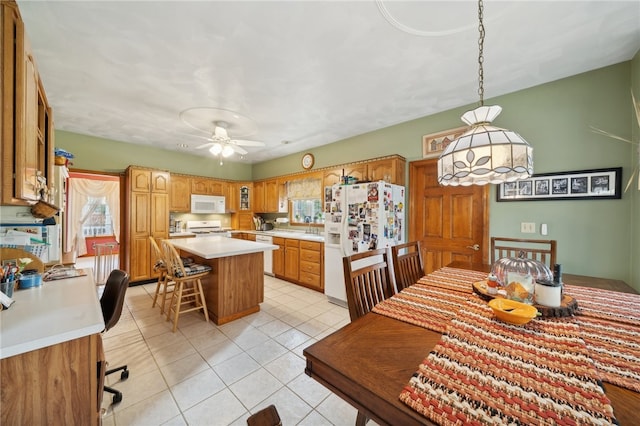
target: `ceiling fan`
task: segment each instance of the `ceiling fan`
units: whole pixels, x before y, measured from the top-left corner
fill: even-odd
[[[198,136],[211,142],[209,142],[196,147],[196,149],[201,149],[208,148],[211,153],[216,156],[220,155],[225,158],[237,153],[241,155],[245,155],[249,152],[242,146],[253,147],[261,147],[265,146],[264,142],[231,138],[228,133],[228,129],[232,127],[236,131],[241,134],[252,134],[255,130],[252,120],[236,112],[217,108],[203,107],[198,107],[185,110],[180,113],[180,117],[184,123],[193,128],[202,132],[208,133],[209,137]]]
[[[266,145],[263,142],[247,140],[235,139],[230,138],[227,131],[228,123],[223,121],[217,121],[213,132],[211,136],[205,139],[212,141],[196,147],[196,149],[203,149],[209,147],[210,152],[215,155],[221,155],[226,158],[233,154],[234,152],[243,155],[249,153],[242,146],[262,147]]]

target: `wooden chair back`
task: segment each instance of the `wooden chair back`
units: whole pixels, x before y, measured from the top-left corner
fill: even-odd
[[[166,265],[166,273],[171,280],[181,279],[187,277],[187,275],[182,259],[177,251],[173,245],[167,240],[161,240],[162,250],[162,258]]]
[[[526,257],[546,264],[552,271],[556,261],[556,256],[557,240],[526,239],[491,237],[491,262],[493,264],[497,260],[504,257],[511,257],[518,258],[520,251],[526,252]]]
[[[344,276],[350,317],[352,321],[371,311],[376,304],[392,296],[396,291],[394,270],[391,258],[391,251],[386,248],[359,253],[343,258]]]
[[[149,235],[149,238],[155,258],[154,269],[158,271],[162,274],[166,271],[166,262],[164,259],[164,254],[158,245],[154,237]]]
[[[425,274],[420,242],[414,241],[392,246],[391,248],[396,285],[398,292],[415,283]]]
[[[25,270],[37,270],[38,273],[43,273],[45,268],[44,264],[40,258],[33,254],[24,250],[15,248],[0,248],[0,261],[11,260],[16,260],[22,258],[29,258],[33,261],[25,267]]]

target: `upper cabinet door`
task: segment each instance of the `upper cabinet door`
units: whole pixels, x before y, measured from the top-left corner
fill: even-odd
[[[170,178],[170,197],[169,210],[173,212],[190,212],[190,206],[191,184],[189,177],[172,174]]]
[[[130,185],[131,191],[140,192],[149,192],[151,187],[151,174],[150,170],[131,168],[129,169],[130,177],[129,175]]]
[[[155,170],[151,172],[151,191],[155,193],[169,193],[170,189],[170,176],[169,172],[161,171],[155,171]]]
[[[39,187],[46,185],[46,181],[38,181],[46,178],[44,164],[40,164],[39,152],[44,152],[44,148],[39,147],[38,128],[38,76],[35,62],[26,37],[24,37],[24,55],[21,62],[21,66],[17,67],[16,104],[15,157],[16,161],[15,182],[16,197],[25,200],[40,200]]]

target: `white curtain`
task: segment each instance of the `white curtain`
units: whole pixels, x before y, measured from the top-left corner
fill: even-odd
[[[89,197],[100,198],[104,197],[109,208],[113,225],[113,231],[116,239],[119,243],[120,227],[120,217],[119,198],[120,194],[119,185],[119,181],[104,181],[91,179],[75,178],[69,178],[69,199],[68,208],[69,219],[67,231],[67,241],[72,243],[71,251],[75,251],[78,257],[87,253],[85,239],[82,230],[83,224],[87,220],[98,205],[97,201],[89,206],[88,211],[83,215],[83,209],[88,202]]]

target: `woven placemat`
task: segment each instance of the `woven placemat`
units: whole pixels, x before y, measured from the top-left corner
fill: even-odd
[[[571,285],[564,285],[564,291],[578,301],[578,309],[576,314],[597,318],[601,318],[623,323],[640,326],[640,295],[636,294],[623,293],[606,290],[575,286]]]
[[[512,326],[494,319],[491,309],[473,294],[469,300],[458,312],[440,341],[423,362],[401,394],[400,399],[410,407],[436,423],[443,425],[484,424],[553,424],[564,425],[587,424],[615,424],[612,405],[598,382],[598,376],[584,341],[579,336],[578,326],[566,320],[534,320],[525,326]]]
[[[584,340],[597,368],[602,380],[640,393],[640,328],[607,320],[582,316],[578,316],[573,320],[579,327],[580,335]]]
[[[391,298],[383,301],[374,306],[373,312],[439,332],[444,332],[450,321],[467,300],[469,295],[455,291],[439,288],[435,288],[428,285],[415,284],[399,292]]]
[[[480,281],[487,278],[487,273],[448,267],[443,267],[423,277],[419,280],[419,284],[456,291],[464,293],[472,293],[472,284],[477,281]]]

